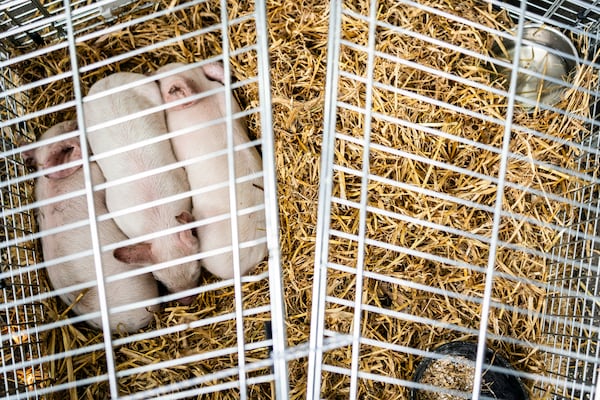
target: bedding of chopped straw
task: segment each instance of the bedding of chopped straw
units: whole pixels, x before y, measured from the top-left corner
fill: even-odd
[[[507,98],[376,56],[373,73],[376,81],[405,89],[401,94],[374,87],[372,110],[412,123],[425,129],[402,127],[375,116],[371,128],[371,141],[416,156],[402,157],[371,148],[370,173],[460,198],[465,205],[375,181],[369,182],[368,205],[489,238],[498,184],[491,180],[432,166],[423,160],[434,160],[494,177],[498,176],[501,155],[489,148],[500,149],[505,127],[425,102],[415,94],[460,106],[502,120],[506,112]],[[314,0],[268,2],[273,118],[280,214],[282,260],[289,344],[294,345],[308,342],[313,278],[320,157],[322,139],[329,7],[326,1]],[[108,58],[108,65],[82,73],[81,81],[84,93],[95,80],[118,70],[147,73],[171,61],[189,62],[221,54],[221,33],[217,30],[112,63],[111,57],[220,22],[218,2],[209,2],[77,45],[80,68]],[[485,268],[490,249],[489,243],[375,213],[367,213],[367,238]],[[475,298],[483,297],[485,273],[434,262],[418,256],[367,244],[364,263],[367,271]],[[365,277],[362,300],[370,305],[477,330],[482,304]],[[562,203],[521,190],[523,186],[544,193],[564,194],[577,187],[578,182],[562,172],[523,160],[509,159],[507,174],[508,185],[504,192],[504,209],[543,222],[559,224],[572,212]],[[117,371],[177,358],[199,351],[235,346],[235,323],[230,321],[115,347]],[[504,216],[500,226],[501,245],[495,259],[499,273],[544,283],[549,275],[546,258],[514,249],[511,244],[548,254],[558,239],[556,230]],[[483,61],[381,28],[377,30],[377,50],[498,88],[504,83]],[[477,52],[491,47],[493,38],[473,27],[390,0],[381,5],[377,18]],[[429,349],[449,341],[474,337],[432,324],[410,322],[379,313],[364,312],[362,336],[402,346]],[[199,376],[216,369],[236,367],[236,354],[119,378],[121,392],[131,393]],[[234,311],[233,287],[202,293],[191,307],[168,305],[148,329],[158,329]],[[574,147],[517,130],[512,132],[510,152],[564,168],[575,169],[577,153]],[[417,360],[413,355],[361,345],[360,370],[409,380]],[[541,320],[495,306],[488,320],[492,335],[509,336],[534,343],[542,341]],[[542,313],[546,294],[542,286],[500,277],[494,281],[493,301]],[[581,122],[547,111],[516,112],[515,123],[577,143],[585,128]],[[49,363],[48,372],[55,385],[106,373],[102,350]],[[427,5],[494,28],[511,28],[507,14],[475,0],[424,1]],[[46,335],[45,352],[57,353],[102,342],[101,334],[82,325],[64,327]],[[25,83],[71,70],[68,52],[61,49],[16,67]],[[40,110],[72,100],[72,80],[66,78],[31,91],[28,110]],[[519,370],[537,374],[544,371],[543,357],[534,350],[492,339],[491,344]],[[359,399],[407,399],[406,389],[364,379],[359,382]],[[333,229],[358,235],[358,209],[333,203],[331,221]],[[355,294],[355,275],[331,270],[328,279],[328,294],[353,301]],[[362,167],[362,146],[347,140],[336,140],[335,163],[358,170]],[[359,203],[361,180],[358,176],[338,171],[335,176],[334,196]],[[331,242],[329,261],[355,268],[357,242],[339,238]],[[340,69],[366,77],[367,53],[342,45]],[[364,108],[365,84],[342,76],[339,81],[338,99]],[[330,304],[325,315],[328,329],[350,333],[353,309]],[[306,397],[306,357],[289,363],[291,399]],[[351,109],[339,109],[338,132],[359,139],[363,136],[363,117]],[[230,27],[230,47],[237,49],[256,43],[254,22],[243,21]],[[253,50],[230,58],[236,81],[256,76],[257,64]],[[323,398],[345,398],[349,385],[345,376],[327,372],[323,374]],[[268,304],[268,285],[264,280],[243,285],[244,301],[247,308]],[[343,38],[366,45],[369,28],[364,21],[347,15],[343,20]],[[60,395],[56,398],[95,399],[106,397],[107,384],[103,381]],[[570,92],[558,107],[580,115],[588,115],[588,97]],[[264,339],[263,324],[269,313],[246,318],[247,342]],[[37,135],[58,121],[74,116],[72,108],[30,122]],[[243,108],[259,107],[257,84],[248,84],[235,92]],[[347,368],[351,359],[348,346],[325,353],[326,362]],[[242,16],[253,10],[245,1],[230,0],[229,18]],[[49,321],[66,317],[63,304],[50,300],[45,309]],[[597,77],[581,66],[575,76],[576,81],[592,88]],[[270,384],[254,384],[249,398],[272,398]],[[361,0],[347,6],[367,16],[369,2]],[[237,398],[235,389],[201,397],[219,399]],[[249,121],[251,135],[261,135],[257,113]],[[461,142],[430,133],[427,129],[461,137]],[[488,212],[468,206],[468,201],[489,207]],[[156,9],[181,3],[163,0]],[[247,357],[266,358],[264,349]]]

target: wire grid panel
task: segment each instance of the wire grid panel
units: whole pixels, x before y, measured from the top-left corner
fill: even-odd
[[[37,301],[18,302],[26,297],[33,300],[40,290],[40,277],[35,270],[20,274],[14,271],[21,265],[38,262],[38,254],[35,248],[22,243],[9,248],[2,248],[0,255],[3,275],[2,286],[2,303],[9,305],[3,308],[1,323],[2,345],[1,356],[4,363],[23,365],[4,372],[0,394],[4,397],[18,393],[34,394],[37,387],[45,383],[45,376],[42,363],[38,361],[42,356],[41,338],[37,327],[44,319],[44,306]],[[29,211],[10,216],[2,214],[2,242],[23,238],[33,233],[29,227],[33,226],[33,213]],[[18,209],[27,203],[27,193],[32,189],[25,181],[4,186],[0,192],[2,203],[6,209]],[[2,152],[16,152],[16,138],[28,136],[21,123],[8,127],[2,127]],[[27,173],[18,156],[2,158],[2,183],[7,182],[11,177]],[[23,111],[22,99],[16,96],[3,102],[3,120],[13,119]],[[2,91],[14,89],[15,82],[9,70],[3,70]],[[20,333],[26,330],[30,332],[26,334]]]
[[[598,6],[589,2],[534,2],[424,1],[331,2],[329,48],[320,195],[308,378],[309,398],[393,399],[446,398],[594,398],[598,372],[598,247],[598,132],[595,118],[598,98],[597,27]],[[565,37],[567,45],[532,43],[531,27]],[[534,59],[541,45],[543,59],[558,58],[563,72],[550,79],[547,74],[553,63]],[[531,81],[538,83],[533,91],[524,90]]]
[[[7,399],[54,398],[184,398],[203,395],[207,398],[287,398],[284,319],[278,237],[278,217],[272,135],[267,34],[264,4],[243,3],[233,7],[224,1],[150,2],[113,1],[85,2],[10,1],[1,3],[2,135],[2,232],[0,281],[2,290],[0,394]],[[107,131],[117,114],[98,113],[108,119],[99,131],[82,112],[96,115],[87,94],[93,83],[118,71],[140,73],[158,91],[157,79],[167,79],[168,72],[156,73],[157,69],[175,61],[183,63],[174,72],[208,70],[220,72],[212,89],[180,105],[192,104],[213,95],[225,99],[215,105],[224,116],[150,138],[104,154],[90,151],[87,138]],[[136,150],[166,141],[208,126],[223,132],[222,148],[191,160],[181,160],[114,181],[97,181],[100,160],[123,151],[132,161]],[[229,194],[221,201],[230,208],[222,214],[184,220],[178,229],[171,226],[136,237],[108,240],[104,228],[115,218],[177,200],[222,188]],[[191,184],[188,190],[165,198],[155,197],[123,211],[106,210],[104,194],[121,184],[155,177],[163,171],[178,170],[201,160],[227,160],[214,175],[226,177],[206,188]],[[114,270],[118,250],[167,240],[166,234],[193,235],[220,223],[228,226],[217,248],[196,247],[184,255]],[[183,263],[202,263],[219,254],[231,254],[232,274],[223,278],[203,272],[197,285],[193,277],[157,284],[150,274],[173,270]],[[75,121],[62,137],[71,141],[36,141],[45,131],[67,120]],[[163,103],[151,110],[118,117],[126,123],[154,115],[166,122],[169,105]],[[269,254],[248,274],[240,273],[244,253],[253,249]],[[239,159],[255,149],[261,150],[259,170],[238,171]],[[241,187],[250,183],[260,194],[258,204],[249,204]],[[264,221],[249,238],[244,223],[249,215]],[[249,138],[239,142],[236,124],[240,119],[247,123]],[[143,314],[142,327],[122,328]],[[58,144],[63,149],[48,159],[41,157]],[[53,226],[39,222],[50,215],[58,216]],[[62,283],[53,287],[48,276],[59,276]],[[32,153],[38,170],[27,167]],[[63,182],[78,175],[75,186]],[[142,285],[148,285],[141,297],[135,297]]]

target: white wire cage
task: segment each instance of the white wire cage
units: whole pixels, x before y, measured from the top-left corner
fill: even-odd
[[[599,8],[593,1],[465,2],[449,1],[372,1],[367,8],[349,1],[331,1],[327,90],[307,393],[307,398],[423,398],[425,392],[460,398],[510,398],[507,393],[477,390],[493,373],[516,378],[530,398],[596,399],[598,355],[597,290],[597,124],[595,120],[598,91],[597,35]],[[299,355],[286,348],[279,254],[264,4],[245,4],[245,8],[228,9],[226,2],[136,2],[124,1],[72,2],[68,10],[62,2],[10,1],[2,3],[2,160],[2,392],[6,398],[288,398],[286,360]],[[199,62],[222,61],[237,76],[223,90],[235,91],[263,157],[264,207],[268,221],[262,242],[269,242],[269,262],[254,274],[222,281],[209,278],[190,292],[198,298],[191,313],[174,306],[162,311],[146,331],[112,337],[106,325],[101,332],[85,326],[84,320],[99,316],[107,322],[114,313],[102,299],[99,313],[81,316],[68,312],[48,284],[44,270],[47,265],[38,242],[50,234],[36,228],[32,178],[40,175],[27,170],[20,154],[59,116],[79,116],[90,83],[111,71],[133,69],[148,71],[148,58],[158,65],[191,52]],[[571,72],[542,81],[561,96],[544,99],[542,85],[532,95],[518,90],[519,73],[538,82],[547,70],[532,71],[523,53],[509,61],[491,49],[502,42],[524,48],[533,40],[522,35],[528,23],[542,30],[558,30],[575,46],[575,54],[546,45],[540,47],[549,54],[576,65]],[[414,382],[421,360],[442,358],[441,345],[456,341],[476,343],[476,358],[453,362],[463,369],[472,369],[471,386],[449,389],[438,382]],[[65,98],[49,107],[39,100],[57,83]],[[122,42],[135,42],[128,50],[114,49],[114,38],[124,33]],[[167,38],[156,28],[165,18],[172,25]],[[155,34],[149,41],[135,39],[141,30]],[[166,353],[164,342],[174,342],[177,353]],[[80,288],[102,286],[107,282],[89,281]],[[176,300],[177,295],[164,295],[155,302]],[[211,47],[204,38],[217,36],[217,46]]]
[[[0,394],[4,399],[57,398],[185,398],[203,396],[219,398],[254,398],[258,392],[263,397],[287,398],[288,383],[284,348],[286,344],[278,236],[278,218],[270,105],[269,67],[265,5],[248,3],[231,11],[226,1],[147,2],[133,1],[63,2],[5,1],[0,4],[2,112],[2,184],[2,239],[1,250],[2,310],[1,326],[2,354]],[[92,239],[86,251],[64,255],[55,260],[45,259],[39,244],[55,233],[77,229],[77,223],[46,230],[37,228],[36,209],[73,198],[74,192],[52,199],[34,198],[35,178],[42,179],[47,170],[42,166],[35,172],[25,166],[24,150],[37,148],[36,138],[55,124],[68,119],[77,119],[79,128],[73,136],[85,150],[88,127],[82,114],[88,88],[93,82],[120,70],[151,74],[152,67],[180,60],[183,53],[189,65],[200,66],[220,62],[225,73],[223,85],[216,93],[234,93],[222,120],[207,121],[203,124],[224,124],[228,135],[234,135],[233,120],[246,119],[250,138],[246,143],[225,142],[223,149],[205,157],[227,156],[229,171],[246,148],[259,148],[262,156],[261,170],[241,175],[230,174],[220,185],[230,191],[230,212],[223,217],[233,227],[229,245],[188,256],[199,260],[214,254],[232,253],[234,266],[240,267],[240,251],[265,245],[269,255],[249,276],[236,272],[228,280],[207,276],[183,294],[161,291],[159,297],[110,309],[106,290],[112,282],[175,265],[182,260],[147,266],[109,277],[102,275],[101,253],[114,251],[92,233],[104,221],[113,217],[90,211],[90,218],[80,222]],[[88,262],[93,255],[97,278],[65,288],[51,287],[44,269],[70,262]],[[146,328],[133,332],[112,334],[108,323],[120,310],[157,306],[161,308]],[[98,290],[99,309],[88,313],[74,313],[58,296],[70,291],[84,297],[88,290]],[[260,203],[243,206],[235,201],[240,182],[252,180],[265,193]],[[236,230],[238,220],[251,213],[264,213],[265,223],[256,237],[248,239]],[[88,182],[79,194],[94,200],[94,194],[107,188]],[[176,300],[184,295],[197,298],[187,311],[178,309]],[[88,172],[97,155],[83,153],[79,165]],[[217,217],[194,221],[194,228],[220,221]],[[102,320],[101,329],[90,328],[85,322]],[[53,105],[39,100],[56,95]],[[240,102],[241,110],[236,112],[234,101]],[[193,196],[193,186],[183,197]],[[172,168],[183,167],[181,160]]]
[[[523,398],[598,399],[598,124],[598,4],[594,1],[516,1],[500,2],[371,1],[367,7],[348,1],[331,1],[321,178],[308,376],[308,398],[395,399]],[[535,39],[542,30],[567,39],[563,43]],[[471,349],[453,354],[454,341]],[[565,68],[551,79],[553,67]]]

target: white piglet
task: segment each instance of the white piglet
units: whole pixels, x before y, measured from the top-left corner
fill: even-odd
[[[157,283],[150,273],[108,283],[106,287],[106,294],[109,307],[120,306],[154,298],[158,295]],[[89,215],[86,198],[84,195],[57,202],[40,207],[37,213],[39,228],[42,233],[48,230],[87,219]],[[41,236],[44,259],[48,261],[92,249],[91,233],[88,225],[59,233]],[[75,137],[24,152],[23,156],[27,164],[45,169],[81,159],[81,153],[79,139]],[[84,175],[81,165],[47,174],[36,179],[35,190],[35,198],[39,201],[70,193],[84,188]],[[96,274],[92,256],[88,256],[48,266],[47,273],[53,288],[58,289],[95,280]],[[152,311],[159,310],[157,306],[149,310],[142,308],[133,309],[109,316],[111,331],[121,330],[132,332],[144,327],[153,319]],[[99,311],[98,290],[93,286],[73,306],[73,311],[78,315]],[[111,219],[98,223],[98,230],[101,244],[103,245],[127,239]],[[116,260],[109,251],[101,256],[104,275],[108,276],[128,271],[136,268]],[[50,128],[40,139],[48,139],[77,129],[76,121],[67,121]],[[107,213],[103,191],[94,192],[95,208],[98,215]],[[101,184],[104,179],[96,163],[90,163],[93,184]],[[71,292],[60,296],[68,305],[73,304],[79,292]],[[87,321],[90,325],[99,328],[101,324],[100,318]]]
[[[167,132],[164,112],[156,112],[105,127],[97,131],[88,132],[88,141],[94,154],[100,156],[97,161],[108,182],[114,181],[158,168],[168,166],[176,162],[170,142],[166,139],[103,158],[102,153],[138,143],[147,139],[156,139]],[[151,82],[139,85],[139,81],[146,77],[141,74],[122,72],[110,75],[95,83],[89,91],[89,96],[98,95],[107,90],[118,88],[123,85],[136,84],[136,86],[87,101],[84,105],[85,120],[87,128],[136,113],[163,104],[157,83]],[[106,188],[107,208],[113,213],[183,193],[190,190],[184,168],[177,168]],[[189,197],[115,216],[115,221],[127,236],[134,238],[179,226],[194,221],[191,212],[191,201]],[[145,265],[165,262],[196,254],[199,249],[198,241],[191,228],[115,250],[115,257],[130,264]],[[174,293],[197,286],[201,268],[197,261],[189,261],[153,272],[156,278],[163,283],[170,292]],[[188,304],[194,299],[187,297],[178,301]]]
[[[166,109],[168,129],[171,133],[181,129],[191,128],[191,132],[172,138],[172,145],[178,160],[187,160],[227,149],[227,129],[224,121],[198,128],[192,128],[196,125],[222,119],[226,116],[225,96],[231,96],[232,111],[236,113],[240,112],[240,107],[230,94],[222,90],[216,94]],[[165,103],[185,98],[208,90],[223,88],[224,78],[223,67],[219,64],[210,64],[204,67],[198,67],[160,79],[159,84]],[[217,157],[207,158],[185,167],[192,191],[228,181],[228,166],[226,154]],[[229,195],[229,187],[192,196],[194,218],[198,221],[230,212]],[[201,225],[197,230],[202,252],[221,249],[232,244],[231,221],[228,219],[214,223]],[[238,238],[240,243],[260,238],[265,235],[265,216],[263,210],[238,216]],[[264,200],[264,193],[261,179],[255,179],[236,184],[237,211],[262,204]],[[262,162],[260,156],[255,148],[251,147],[235,152],[235,176],[239,178],[262,171]],[[203,259],[203,266],[211,273],[222,278],[230,278],[234,276],[232,251]],[[245,274],[251,271],[268,254],[265,242],[240,249],[240,273]],[[249,142],[246,126],[242,118],[238,118],[233,121],[234,146]],[[173,63],[160,68],[156,73],[165,73],[185,65],[180,63]]]

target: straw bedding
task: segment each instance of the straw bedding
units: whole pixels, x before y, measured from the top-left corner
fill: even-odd
[[[461,106],[502,121],[506,112],[506,98],[487,92],[376,56],[373,72],[375,80],[405,90],[397,93],[381,87],[373,88],[373,111],[415,124],[409,127],[390,123],[376,114],[370,126],[371,142],[403,152],[403,157],[372,147],[369,161],[372,174],[463,199],[464,205],[382,182],[368,181],[367,205],[407,216],[405,220],[368,211],[365,236],[373,243],[382,242],[412,250],[412,255],[367,243],[365,250],[365,268],[371,275],[364,280],[362,300],[370,306],[430,319],[431,323],[416,323],[369,311],[363,314],[362,334],[369,339],[424,349],[452,340],[469,338],[434,322],[478,329],[481,304],[376,279],[379,274],[475,298],[483,296],[489,241],[457,235],[458,230],[490,238],[497,185],[493,180],[465,174],[464,169],[497,178],[501,166],[499,154],[505,127],[491,120],[485,121],[433,105],[410,93]],[[290,346],[308,341],[313,272],[326,64],[328,5],[316,0],[292,1],[269,1],[268,14],[277,177],[279,185],[282,262]],[[526,254],[510,245],[519,245],[544,254],[550,251],[558,239],[555,230],[506,216],[500,222],[501,245],[496,256],[496,269],[505,275],[495,280],[492,301],[541,313],[546,293],[541,283],[549,279],[546,259],[538,254]],[[211,2],[77,45],[80,68],[153,43],[220,22],[218,2]],[[512,158],[508,163],[507,180],[512,183],[504,190],[503,209],[555,225],[574,217],[565,204],[521,190],[522,186],[544,193],[567,193],[579,184],[559,171]],[[199,352],[236,345],[235,323],[226,322],[116,346],[115,351],[118,370],[179,358]],[[377,32],[377,50],[501,89],[501,79],[480,60],[381,28]],[[105,74],[121,70],[146,73],[167,62],[200,60],[221,53],[221,34],[218,30],[82,73],[83,91]],[[471,27],[392,1],[381,5],[378,18],[477,52],[491,47],[492,39]],[[131,393],[236,366],[236,354],[125,377],[119,379],[122,393]],[[168,305],[148,329],[158,329],[234,311],[233,288],[222,288],[201,294],[192,306]],[[510,152],[565,168],[575,168],[577,152],[569,146],[514,129],[511,139]],[[336,140],[335,163],[359,171],[363,162],[364,117],[349,109],[339,109],[338,131],[352,139]],[[409,380],[417,360],[409,354],[361,346],[361,370]],[[543,339],[540,319],[494,307],[488,320],[492,335],[509,336],[536,343]],[[105,374],[102,350],[50,363],[48,371],[55,384]],[[580,122],[544,110],[529,114],[516,112],[515,123],[576,142],[585,129]],[[425,1],[430,6],[494,28],[511,27],[507,15],[475,0],[457,1]],[[49,333],[45,339],[46,351],[53,354],[102,342],[101,334],[78,324]],[[71,69],[66,50],[57,52],[16,67],[25,83]],[[72,100],[72,81],[66,79],[31,90],[29,110],[39,110]],[[536,373],[544,371],[543,358],[533,350],[494,340],[490,343],[521,371]],[[351,234],[359,234],[359,213],[355,207],[332,204],[331,228]],[[395,386],[361,379],[358,392],[361,399],[404,399],[408,392]],[[361,180],[357,175],[336,171],[333,196],[352,202],[360,202]],[[354,269],[358,252],[355,241],[337,238],[331,242],[329,261]],[[328,293],[353,302],[356,295],[354,275],[341,271],[329,272]],[[367,76],[367,54],[343,45],[340,60],[341,71]],[[340,100],[364,108],[366,85],[342,76],[338,90]],[[329,304],[326,315],[327,328],[350,333],[353,308]],[[290,384],[293,400],[306,397],[306,358],[290,362]],[[237,49],[256,43],[255,26],[249,21],[230,27],[230,46]],[[323,396],[328,399],[345,398],[348,388],[348,377],[323,373]],[[256,57],[252,51],[232,57],[232,70],[237,81],[256,75]],[[366,45],[369,26],[357,17],[343,18],[343,38]],[[244,301],[248,308],[267,304],[268,285],[264,280],[243,285]],[[107,384],[100,381],[56,398],[95,399],[106,397]],[[271,317],[267,313],[246,317],[246,343],[264,339],[263,323]],[[243,109],[259,106],[257,84],[248,84],[235,92]],[[587,97],[569,92],[559,107],[587,116]],[[59,120],[74,116],[71,108],[30,122],[37,135]],[[326,362],[349,368],[351,349],[345,347],[325,354]],[[66,317],[63,305],[50,300],[46,306],[49,321]],[[230,0],[230,19],[252,11],[248,3]],[[250,398],[271,398],[270,384],[253,385]],[[576,79],[592,88],[596,78],[585,68],[578,69]],[[227,400],[237,396],[234,389],[201,397]],[[250,135],[261,135],[257,113],[249,119]],[[458,168],[454,171],[433,166],[423,160],[441,161]],[[356,12],[369,13],[366,0],[350,4]],[[419,256],[420,251],[449,261],[436,263]],[[248,358],[265,359],[264,351],[248,352]],[[429,221],[439,227],[422,226],[409,218]],[[516,283],[510,276],[531,279],[532,284]],[[461,137],[460,142],[431,132],[440,132]],[[460,268],[461,263],[469,263],[480,269]],[[180,3],[163,1],[159,8]],[[484,205],[484,211],[468,204]],[[256,273],[267,270],[261,264]]]

